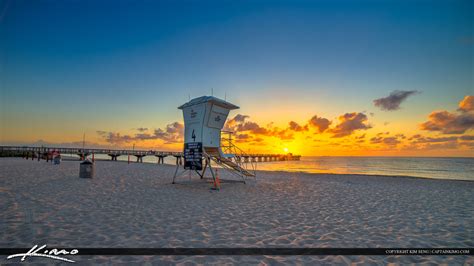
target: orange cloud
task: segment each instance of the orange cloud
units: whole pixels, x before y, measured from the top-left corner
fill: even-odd
[[[433,131],[439,131],[445,134],[461,134],[470,129],[474,128],[474,114],[470,113],[459,114],[451,113],[447,111],[433,111],[429,116],[429,121],[423,123],[419,126],[422,130]]]
[[[382,143],[389,146],[395,146],[402,142],[399,140],[397,136],[393,136],[391,137],[374,137],[370,139],[370,143],[373,144],[378,144]]]
[[[281,129],[277,127],[272,127],[271,124],[267,127],[261,126],[257,123],[252,121],[248,121],[249,116],[245,115],[238,114],[229,120],[225,125],[225,129],[234,132],[239,132],[244,133],[247,135],[245,139],[252,140],[257,140],[248,134],[267,136],[268,137],[275,137],[279,138],[283,140],[292,139],[293,135],[290,131],[303,131],[307,130],[307,126],[301,126],[293,121],[289,122],[289,129]],[[258,139],[260,143],[263,139]]]
[[[318,132],[321,133],[327,130],[329,126],[330,126],[332,122],[325,118],[319,117],[316,115],[314,115],[309,121],[309,125],[317,129]]]
[[[404,149],[409,150],[429,150],[452,149],[456,149],[462,146],[466,147],[469,149],[474,147],[474,136],[472,135],[455,136],[445,137],[444,136],[438,137],[434,137],[424,136],[417,134],[407,139],[408,142]]]
[[[295,121],[289,121],[285,128],[277,127],[272,123],[260,124],[251,120],[248,115],[238,114],[228,120],[225,126],[226,130],[234,132],[234,141],[242,143],[245,148],[268,151],[281,150],[280,144],[275,144],[275,139],[293,145],[293,151],[298,150],[302,151],[308,146],[304,144],[308,138],[312,139],[315,133],[320,134],[317,146],[319,150],[332,146],[339,148],[331,149],[331,152],[363,152],[400,151],[415,150],[420,151],[452,149],[472,149],[474,141],[474,136],[470,135],[460,136],[436,137],[417,134],[408,138],[403,134],[391,133],[386,130],[368,137],[369,133],[362,132],[371,128],[366,114],[357,112],[340,115],[334,126],[330,120],[315,115],[305,124],[300,124]],[[174,144],[182,142],[183,138],[184,125],[178,122],[174,122],[162,128],[155,129],[151,132],[145,129],[137,129],[137,134],[121,135],[121,133],[100,131],[99,133],[106,142],[117,144],[150,140],[161,140],[166,144]],[[471,113],[463,111],[458,114],[453,114],[443,110],[441,114],[447,117],[432,117],[429,122],[441,127],[437,121],[454,121]],[[346,139],[343,143],[333,139],[355,135]],[[460,104],[463,109],[470,105]],[[455,127],[448,125],[452,132]],[[459,128],[453,131],[459,132]],[[356,135],[357,131],[362,133]]]
[[[101,131],[97,131],[97,134],[104,138],[105,141],[112,144],[120,144],[127,143],[131,141],[133,141],[134,138],[132,136],[128,135],[121,135],[120,133],[112,132]]]
[[[433,131],[439,131],[445,134],[461,134],[466,132],[466,131],[474,128],[474,96],[465,96],[463,100],[459,104],[459,109],[460,113],[451,113],[447,111],[436,111],[432,112],[429,116],[429,121],[423,123],[419,126],[422,130]]]
[[[293,133],[300,132],[298,133],[308,132],[312,128],[316,128],[318,133],[322,133],[328,128],[331,123],[328,119],[319,117],[315,115],[312,119],[309,120],[307,124],[302,125],[294,121],[290,121],[287,128],[273,127],[273,123],[270,123],[266,126],[262,126],[255,122],[249,120],[250,117],[247,115],[238,114],[230,119],[228,121],[225,126],[225,130],[236,132],[245,132],[246,134],[259,135],[267,137],[275,137],[281,140],[290,140],[295,138]],[[245,139],[255,141],[258,140],[250,135]],[[259,142],[264,141],[260,137]]]
[[[289,124],[289,129],[297,132],[303,131],[307,131],[308,129],[308,125],[302,126],[297,123],[293,121],[290,121]]]
[[[412,143],[426,143],[441,142],[454,141],[458,139],[458,137],[419,137]]]
[[[184,134],[184,124],[177,122],[169,124],[163,129],[159,128],[154,130],[153,134],[143,133],[148,129],[144,128],[140,128],[136,129],[140,132],[132,136],[128,135],[121,135],[120,133],[103,131],[97,131],[97,134],[103,138],[107,142],[113,144],[121,144],[128,143],[136,141],[155,140],[163,140],[167,144],[182,142]]]
[[[329,130],[329,132],[333,133],[333,137],[337,138],[346,136],[351,135],[354,131],[359,130],[366,130],[372,127],[367,124],[368,119],[366,115],[362,113],[358,113],[352,112],[354,113],[347,113],[343,115],[339,116],[339,124],[337,124],[335,128]]]
[[[459,108],[458,110],[465,112],[467,112],[474,111],[474,96],[468,95],[469,96],[465,96],[463,100],[459,103]]]

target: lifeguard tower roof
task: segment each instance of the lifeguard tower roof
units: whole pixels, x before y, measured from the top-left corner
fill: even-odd
[[[192,106],[203,103],[210,102],[214,104],[225,108],[231,110],[235,109],[239,109],[239,107],[235,105],[221,99],[217,98],[213,96],[203,96],[193,99],[186,103],[178,107],[178,109],[182,109],[189,106]]]

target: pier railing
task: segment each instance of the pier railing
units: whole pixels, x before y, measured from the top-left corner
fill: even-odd
[[[182,152],[161,151],[151,150],[137,150],[115,149],[109,149],[99,148],[95,149],[89,148],[81,148],[59,147],[42,147],[20,146],[0,146],[0,151],[6,151],[29,152],[34,152],[45,153],[54,151],[65,154],[102,154],[125,155],[136,155],[143,156],[152,155],[175,156],[181,156]]]
[[[137,157],[137,162],[142,162],[142,158],[146,156],[154,156],[158,157],[158,163],[164,163],[163,157],[172,156],[176,157],[177,162],[181,162],[183,156],[183,152],[162,151],[154,150],[136,150],[96,148],[97,149],[87,148],[58,147],[18,146],[0,146],[0,157],[3,154],[22,154],[27,157],[30,156],[38,156],[36,157],[46,156],[51,153],[56,152],[63,154],[73,154],[77,155],[81,158],[85,158],[90,155],[104,154],[110,156],[112,160],[117,160],[117,157],[124,155],[135,156]],[[224,153],[230,154],[234,154],[235,163],[239,164],[243,169],[255,170],[257,162],[265,162],[280,161],[297,160],[301,159],[299,155],[285,154],[260,154],[246,153],[234,144],[232,139],[232,135],[222,138],[221,147]],[[230,134],[227,132],[222,132],[225,134]]]

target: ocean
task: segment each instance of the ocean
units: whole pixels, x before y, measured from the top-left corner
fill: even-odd
[[[296,172],[319,173],[356,174],[403,176],[422,177],[438,179],[474,180],[474,158],[470,158],[410,157],[370,157],[310,156],[303,156],[300,161],[265,162],[257,163],[257,170],[280,171]],[[157,158],[153,156],[148,156],[143,158],[145,163],[157,163]],[[175,164],[175,158],[170,156],[164,159],[166,164]],[[105,155],[99,155],[95,158],[102,159],[110,159]],[[128,160],[127,156],[120,156],[119,160],[124,161]],[[135,156],[131,156],[131,161],[135,160]]]
[[[378,175],[402,176],[423,177],[439,179],[474,180],[474,158],[462,158],[404,157],[315,157],[310,156],[306,157],[301,157],[300,161],[275,162],[258,164],[257,170],[268,170],[289,171],[315,173],[359,174]]]

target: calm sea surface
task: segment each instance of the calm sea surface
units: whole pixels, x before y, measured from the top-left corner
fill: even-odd
[[[302,157],[300,161],[288,162],[263,163],[258,165],[258,170],[271,170],[298,171],[314,173],[331,173],[354,174],[389,175],[423,177],[442,179],[474,180],[474,158],[431,158],[409,157]]]
[[[424,177],[442,179],[474,180],[474,158],[432,158],[410,157],[319,157],[303,156],[300,161],[270,162],[257,163],[257,170],[267,170],[297,172],[320,173],[359,174],[384,175]],[[151,163],[156,163],[158,159],[153,156],[148,156],[144,158],[144,162]],[[164,162],[170,164],[175,164],[175,157],[167,157]],[[118,160],[127,161],[127,156],[121,156]],[[97,156],[97,158],[104,159],[109,159],[109,156]],[[136,158],[131,155],[132,162]]]

